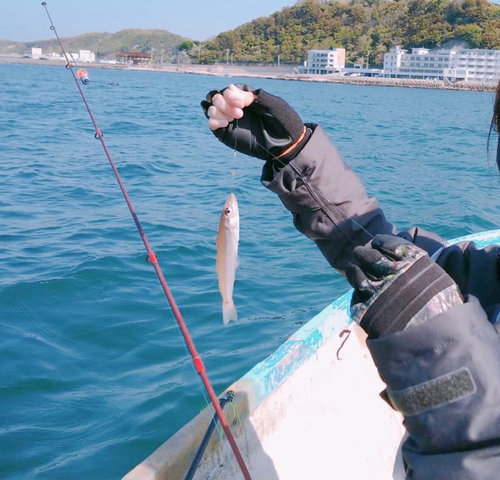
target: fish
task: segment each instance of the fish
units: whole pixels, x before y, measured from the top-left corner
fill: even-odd
[[[238,317],[237,311],[233,299],[233,294],[236,272],[238,265],[239,230],[240,224],[238,203],[235,195],[232,191],[226,201],[223,208],[220,219],[216,242],[217,253],[216,260],[216,267],[218,278],[219,288],[222,298],[222,313],[224,326],[231,321],[237,321]]]

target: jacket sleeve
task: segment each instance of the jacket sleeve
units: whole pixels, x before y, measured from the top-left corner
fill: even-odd
[[[405,426],[409,436],[403,446],[403,456],[407,470],[407,478],[420,480],[441,479],[498,479],[500,470],[500,340],[494,328],[489,322],[477,299],[470,297],[466,303],[458,305],[420,325],[376,340],[368,340],[368,345],[380,375],[387,386],[387,392],[392,404],[403,414]]]
[[[267,162],[264,167],[261,180],[266,187],[277,194],[287,209],[292,213],[295,227],[301,232],[313,240],[331,265],[342,272],[351,260],[354,247],[365,244],[377,234],[397,234],[394,226],[388,222],[376,199],[368,196],[359,178],[344,162],[335,147],[320,126],[308,125],[313,131],[311,138],[296,158],[277,173],[273,168],[272,162]],[[443,245],[443,239],[413,227],[413,230],[400,234],[425,250],[431,255]]]
[[[479,249],[474,242],[462,242],[443,249],[436,262],[452,277],[459,287],[463,295],[472,295],[479,299],[481,305],[485,310],[491,323],[496,324],[496,329],[500,330],[500,326],[498,322],[500,311],[500,246],[492,245]]]

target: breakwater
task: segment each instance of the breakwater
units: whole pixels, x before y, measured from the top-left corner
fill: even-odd
[[[213,75],[232,77],[247,77],[266,78],[296,81],[330,83],[364,85],[369,85],[416,88],[481,91],[495,91],[497,83],[469,82],[452,82],[448,80],[375,77],[329,75],[297,74],[297,68],[289,66],[244,66],[244,67],[229,65],[169,65],[167,66],[145,67],[150,69],[177,73]],[[143,70],[144,67],[131,67]]]
[[[447,80],[429,79],[393,78],[375,77],[356,77],[325,75],[306,75],[296,74],[294,75],[286,75],[281,78],[288,80],[294,80],[333,83],[365,85],[391,86],[396,87],[423,88],[438,89],[461,90],[486,91],[495,91],[497,84],[493,83],[471,82],[451,82]]]

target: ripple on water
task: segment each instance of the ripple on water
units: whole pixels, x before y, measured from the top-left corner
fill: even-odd
[[[0,478],[120,478],[208,404],[181,337],[129,213],[68,72],[64,68],[0,65],[0,185],[0,313],[0,361],[3,367],[0,383]],[[218,393],[277,348],[289,335],[347,289],[347,283],[329,267],[313,244],[294,230],[290,213],[259,182],[261,162],[227,150],[208,130],[199,103],[207,91],[226,86],[226,78],[97,69],[85,90],[132,201]],[[451,92],[256,80],[250,82],[288,99],[306,121],[320,122],[372,193],[378,198],[389,219],[401,228],[419,224],[447,238],[496,227],[499,218],[498,181],[493,159],[486,151],[492,97],[479,92]],[[222,206],[231,189],[235,191],[240,205],[241,225],[240,261],[234,295],[240,321],[223,326],[215,266],[215,238]]]

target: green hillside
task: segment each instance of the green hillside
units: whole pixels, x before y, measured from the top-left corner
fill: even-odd
[[[77,51],[81,49],[92,51],[101,57],[112,57],[117,53],[127,51],[154,52],[158,56],[163,55],[167,57],[176,53],[179,45],[188,39],[164,30],[125,29],[115,33],[88,33],[72,37],[63,38],[62,42],[68,52]],[[11,42],[0,40],[0,52],[7,53],[29,54],[32,47],[41,47],[44,53],[56,52],[61,53],[56,38],[50,40],[36,41],[23,43],[19,42]]]
[[[231,31],[221,33],[212,41],[203,43],[200,57],[205,63],[224,62],[230,57],[235,62],[260,63],[276,63],[279,57],[281,63],[299,64],[307,59],[307,49],[329,49],[335,47],[346,48],[347,62],[355,62],[369,54],[371,64],[383,65],[383,56],[392,46],[401,45],[405,48],[418,47],[438,47],[451,41],[458,41],[472,48],[500,49],[500,5],[490,3],[486,0],[352,0],[348,2],[322,2],[318,0],[302,0],[294,6],[285,8],[268,17],[258,18]],[[199,58],[198,46],[194,45],[188,52],[193,58]]]
[[[10,50],[14,50],[19,47],[20,43],[6,40],[0,40],[0,52],[6,51],[4,52],[6,52]]]
[[[285,8],[267,17],[258,18],[233,30],[222,33],[209,41],[197,42],[163,30],[150,30],[128,29],[113,33],[90,33],[62,39],[66,49],[70,52],[82,49],[92,50],[100,57],[114,58],[115,54],[124,51],[153,52],[155,61],[175,62],[179,57],[183,63],[188,61],[206,63],[228,62],[254,64],[300,64],[306,59],[308,49],[328,49],[341,46],[346,49],[347,63],[355,63],[369,58],[371,65],[383,65],[383,56],[392,46],[400,45],[405,48],[420,47],[434,48],[457,43],[474,48],[500,49],[500,5],[481,0],[348,0],[335,1],[314,0],[299,0],[294,6]],[[55,39],[23,43],[0,40],[0,53],[30,54],[31,47],[41,47],[44,53],[60,52]]]

